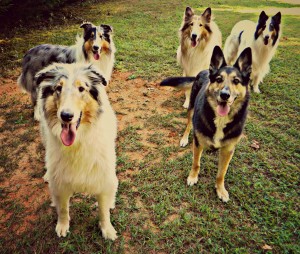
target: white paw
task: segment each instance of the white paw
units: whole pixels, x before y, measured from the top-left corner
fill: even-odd
[[[183,137],[180,141],[180,147],[185,147],[188,143],[188,138]]]
[[[112,202],[112,203],[109,208],[111,209],[115,209],[115,202]]]
[[[258,87],[254,87],[253,90],[255,93],[261,93],[260,89]]]
[[[113,240],[113,241],[117,239],[117,233],[113,226],[111,224],[104,227],[104,225],[102,228],[101,224],[99,224],[102,234],[102,236],[106,239]]]
[[[66,223],[62,223],[58,222],[56,226],[56,232],[59,238],[60,237],[62,236],[65,237],[69,231],[69,222]]]
[[[218,188],[216,189],[218,197],[224,202],[228,202],[229,200],[229,196],[228,191],[224,188]]]
[[[183,105],[184,108],[187,109],[188,109],[189,105],[189,101],[185,101]]]
[[[192,186],[198,182],[198,176],[194,177],[189,176],[187,179],[187,184],[190,186]]]

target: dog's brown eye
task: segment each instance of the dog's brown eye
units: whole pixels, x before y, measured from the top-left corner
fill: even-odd
[[[217,83],[221,83],[223,81],[222,77],[217,77],[216,80]]]
[[[78,90],[79,88],[79,92],[83,92],[85,90],[84,87],[79,87]]]
[[[198,26],[202,27],[204,25],[201,24]]]
[[[239,84],[240,80],[239,82],[239,79],[234,79],[233,82],[235,85]]]
[[[191,23],[190,26],[193,26],[193,23]]]

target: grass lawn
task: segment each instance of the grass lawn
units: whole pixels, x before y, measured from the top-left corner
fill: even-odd
[[[114,242],[104,241],[97,226],[97,208],[95,198],[78,193],[73,197],[70,211],[71,219],[71,233],[65,238],[58,238],[55,233],[56,213],[51,207],[47,187],[41,180],[44,172],[44,150],[39,137],[38,123],[32,120],[32,111],[27,95],[4,93],[0,94],[0,198],[0,239],[1,253],[300,253],[300,204],[299,200],[300,172],[300,141],[299,137],[300,123],[299,69],[300,55],[300,16],[282,15],[283,34],[276,54],[271,63],[271,71],[260,86],[261,94],[251,94],[250,112],[242,139],[230,164],[225,183],[230,195],[230,202],[222,203],[216,196],[214,185],[217,168],[217,152],[207,151],[203,154],[198,184],[192,187],[187,186],[186,181],[192,162],[191,144],[185,148],[179,148],[179,141],[185,127],[186,111],[181,107],[184,97],[182,93],[161,88],[157,85],[163,78],[182,74],[176,63],[176,51],[179,43],[178,32],[185,7],[189,5],[199,13],[210,6],[225,40],[234,24],[240,20],[247,19],[256,21],[261,10],[272,7],[278,8],[283,11],[296,5],[271,1],[228,1],[224,0],[214,1],[162,1],[154,0],[110,1],[87,1],[64,7],[64,12],[70,15],[64,20],[56,20],[55,15],[42,26],[25,26],[12,27],[9,34],[0,34],[0,90],[10,79],[15,88],[21,59],[26,51],[37,44],[46,43],[72,45],[77,33],[81,33],[79,26],[82,20],[113,25],[114,31],[114,40],[117,48],[115,74],[109,93],[110,98],[119,120],[117,173],[120,183],[117,196],[116,209],[112,211],[111,220],[120,237]],[[257,13],[239,13],[246,8],[257,8]],[[26,177],[19,180],[18,175],[26,172]]]

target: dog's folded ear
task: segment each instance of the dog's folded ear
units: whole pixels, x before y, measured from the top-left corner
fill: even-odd
[[[202,15],[207,23],[210,23],[211,19],[211,9],[209,6],[203,13]]]
[[[225,59],[224,55],[220,47],[219,46],[215,46],[213,51],[209,68],[210,74],[213,75],[216,73],[217,73],[218,69],[227,65]]]
[[[80,26],[80,28],[83,28],[85,30],[92,27],[92,23],[88,22],[83,22]]]
[[[42,82],[49,81],[53,81],[59,74],[62,69],[62,67],[58,65],[54,64],[43,69],[36,74],[34,79],[38,87]]]
[[[111,34],[113,31],[113,27],[109,25],[105,24],[101,24],[100,27],[101,29],[102,27],[103,32],[107,34]]]
[[[259,17],[258,22],[254,36],[255,37],[255,41],[264,30],[266,27],[266,22],[268,19],[269,18],[264,11],[262,11]]]
[[[87,68],[87,76],[91,82],[93,86],[96,86],[102,84],[104,86],[108,85],[106,80],[101,73],[95,66],[91,64]]]
[[[185,11],[184,18],[185,21],[189,21],[190,19],[194,14],[194,13],[191,7],[187,6]]]
[[[247,47],[242,51],[235,64],[233,65],[238,69],[239,69],[242,74],[243,77],[246,78],[250,78],[250,76],[252,69],[252,52],[250,47]],[[248,79],[247,83],[249,81]]]

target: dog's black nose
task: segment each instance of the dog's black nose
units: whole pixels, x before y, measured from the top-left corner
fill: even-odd
[[[192,34],[191,38],[192,40],[196,40],[197,36],[196,34]]]
[[[98,51],[99,47],[100,46],[93,46],[93,51]]]
[[[221,89],[220,95],[221,99],[225,101],[227,101],[228,100],[230,96],[230,92],[227,90],[223,89],[222,91]]]
[[[269,35],[266,35],[265,38],[267,41],[269,39]]]
[[[69,122],[73,119],[74,115],[74,114],[68,112],[62,111],[60,115],[62,120],[65,122]]]

